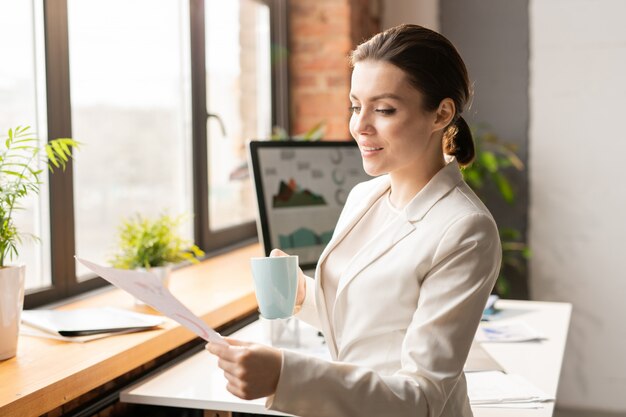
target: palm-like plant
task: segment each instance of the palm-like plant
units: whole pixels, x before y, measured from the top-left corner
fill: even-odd
[[[28,126],[18,126],[14,129],[9,129],[6,138],[0,145],[5,145],[0,150],[0,268],[4,267],[7,260],[18,258],[18,246],[22,241],[24,234],[20,232],[14,222],[13,215],[15,211],[21,209],[20,201],[30,195],[39,193],[45,164],[52,171],[57,168],[65,169],[67,163],[71,157],[72,148],[78,148],[78,142],[68,138],[62,138],[51,140],[42,147],[38,139]]]

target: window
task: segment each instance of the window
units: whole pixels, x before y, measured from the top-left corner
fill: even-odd
[[[193,241],[191,130],[188,5],[182,0],[165,1],[154,8],[152,0],[70,0],[68,10],[72,135],[84,145],[74,158],[74,199],[76,252],[80,256],[103,264],[114,250],[117,228],[122,218],[137,214],[153,216],[163,212],[189,214],[184,235]],[[81,268],[79,276],[88,271]]]
[[[0,67],[0,132],[2,139],[6,136],[8,129],[18,126],[30,125],[41,141],[46,141],[47,131],[45,112],[45,75],[43,39],[43,6],[36,2],[23,2],[1,1],[0,6],[0,16],[6,17],[0,25],[0,52],[5,59]],[[12,264],[28,264],[25,287],[29,290],[51,286],[50,259],[49,245],[41,245],[39,240],[26,238],[19,247],[19,259],[13,259]],[[42,242],[50,242],[49,223],[49,212],[47,203],[48,183],[42,185],[39,197],[33,195],[21,203],[22,210],[15,212],[14,217],[17,227],[26,235],[38,236]]]
[[[37,199],[25,203],[19,227],[41,237],[41,243],[28,243],[20,252],[20,262],[27,264],[28,289],[25,305],[30,308],[106,284],[77,268],[73,254],[105,263],[114,249],[116,228],[122,218],[135,213],[153,215],[163,211],[190,214],[184,233],[204,250],[214,250],[256,236],[253,195],[245,164],[245,146],[248,139],[268,137],[273,125],[287,127],[287,96],[286,61],[271,61],[276,49],[286,50],[286,0],[242,0],[225,2],[213,0],[65,0],[51,2],[36,0],[32,2],[0,2],[0,15],[12,17],[0,26],[0,53],[17,64],[0,66],[0,130],[20,124],[32,124],[41,139],[71,137],[83,143],[70,168],[52,175]]]
[[[246,165],[246,142],[251,139],[269,137],[272,126],[288,126],[287,79],[286,42],[286,9],[284,0],[235,0],[227,2],[216,0],[206,0],[200,4],[198,15],[192,12],[191,28],[192,70],[192,104],[194,119],[193,131],[195,166],[209,166],[209,171],[196,171],[194,175],[195,214],[202,216],[196,220],[196,235],[204,248],[211,250],[256,235],[253,192]],[[193,37],[194,33],[201,33],[203,37]]]
[[[221,0],[209,0],[205,2],[206,30],[206,57],[208,122],[209,196],[210,230],[218,230],[246,222],[254,221],[256,207],[251,182],[247,174],[246,142],[251,139],[264,139],[271,135],[272,113],[270,51],[270,25],[268,5],[254,0],[246,0],[225,2]]]

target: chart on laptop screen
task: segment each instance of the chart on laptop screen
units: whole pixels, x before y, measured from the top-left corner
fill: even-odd
[[[298,255],[301,266],[313,266],[332,236],[337,221],[350,191],[357,183],[371,179],[363,170],[360,153],[354,142],[314,142],[310,143],[294,142],[251,142],[251,158],[259,208],[259,224],[266,253],[273,248],[279,248],[292,255]]]

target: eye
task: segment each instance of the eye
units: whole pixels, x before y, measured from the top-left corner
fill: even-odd
[[[384,115],[390,115],[394,113],[395,113],[396,109],[390,108],[385,108],[383,109],[375,109],[375,111]]]
[[[351,113],[359,114],[361,110],[361,107],[359,106],[350,106],[349,109]]]

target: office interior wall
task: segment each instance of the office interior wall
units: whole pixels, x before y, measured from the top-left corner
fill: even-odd
[[[626,134],[623,129],[626,64],[626,2],[619,0],[590,1],[586,0],[530,0],[531,51],[530,70],[531,121],[530,126],[530,240],[533,250],[530,273],[532,299],[571,302],[574,308],[558,395],[558,405],[573,408],[593,408],[626,414],[626,326],[623,321],[626,316],[626,276],[623,265],[626,230],[626,187],[623,180],[626,151]]]
[[[381,0],[381,26],[383,30],[404,23],[418,24],[434,30],[439,30],[439,0]]]
[[[475,91],[472,106],[463,114],[470,125],[484,124],[486,129],[498,136],[501,141],[513,144],[517,147],[517,154],[526,165],[528,160],[528,117],[529,112],[528,85],[529,32],[528,25],[528,0],[440,0],[441,32],[457,47],[466,64]],[[486,190],[486,203],[501,228],[506,227],[514,228],[520,231],[524,240],[527,227],[528,171],[508,170],[516,195],[515,205],[506,203],[495,189]],[[504,271],[511,288],[508,297],[527,298],[528,292],[526,273],[509,267]]]

